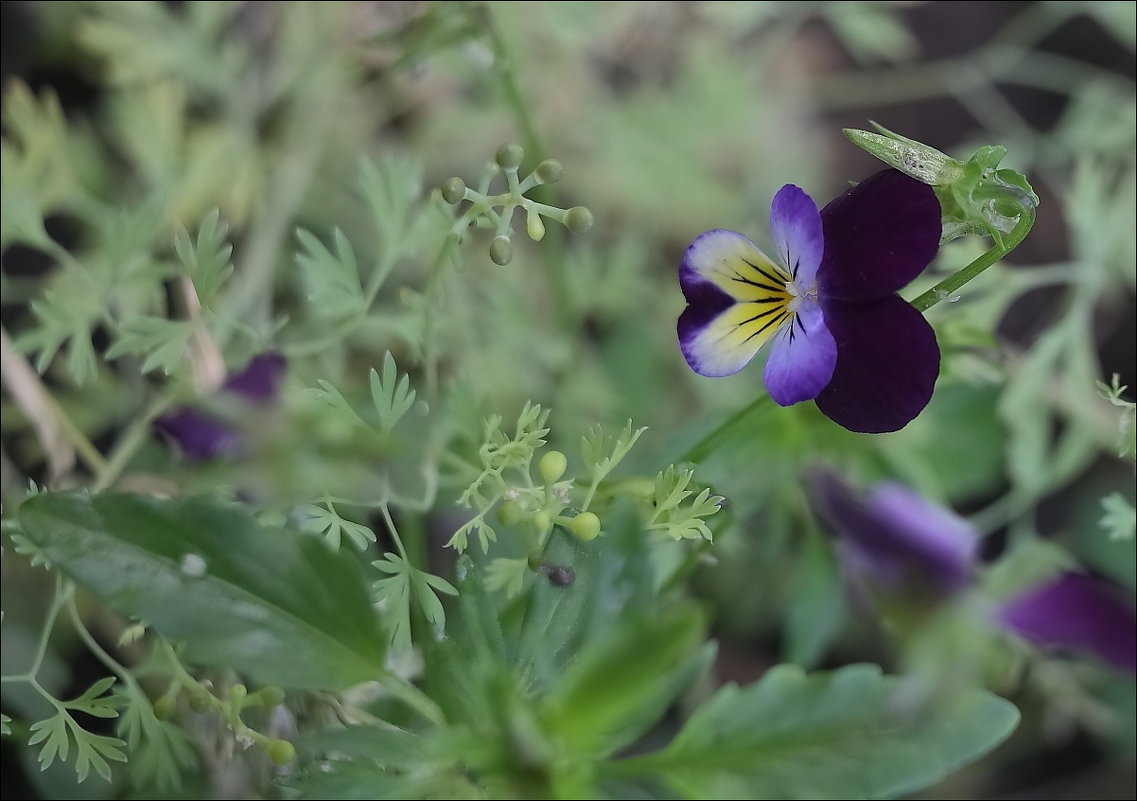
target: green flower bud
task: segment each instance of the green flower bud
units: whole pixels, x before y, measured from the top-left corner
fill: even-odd
[[[442,184],[441,191],[442,197],[448,203],[453,205],[459,203],[465,197],[466,186],[463,180],[458,177],[452,177]]]
[[[490,258],[497,264],[502,266],[506,265],[512,260],[513,252],[513,247],[510,238],[504,235],[500,235],[495,237],[490,246],[489,251]]]
[[[232,686],[229,691],[229,696],[232,701],[239,706],[243,705],[248,693],[247,687],[244,685],[239,683]]]
[[[155,702],[153,706],[153,710],[156,717],[160,720],[168,720],[173,717],[177,706],[176,701],[176,697],[172,695],[164,695]]]
[[[520,505],[514,500],[504,500],[498,505],[497,510],[498,518],[502,524],[509,526],[517,524],[523,518],[523,511]]]
[[[570,208],[566,211],[564,219],[564,225],[571,231],[576,234],[581,234],[585,233],[591,229],[594,221],[592,213],[586,207],[580,206]]]
[[[963,163],[925,144],[903,137],[873,123],[879,133],[853,129],[844,129],[844,134],[855,144],[896,169],[926,184],[934,186],[941,186],[953,183],[963,175]]]
[[[282,766],[287,764],[295,758],[296,752],[293,744],[286,740],[278,740],[271,740],[266,747],[267,754],[274,763]]]
[[[540,241],[545,235],[545,227],[538,213],[530,208],[527,214],[527,232],[530,238],[535,241]]]
[[[548,530],[552,523],[551,517],[548,512],[540,511],[533,516],[531,522],[536,531],[540,534]]]
[[[538,471],[544,483],[551,485],[563,476],[567,468],[567,459],[564,453],[555,450],[545,453],[538,462]]]
[[[255,703],[265,708],[272,708],[282,703],[285,699],[285,693],[280,687],[270,686],[261,689],[249,697],[250,702]]]
[[[568,527],[575,536],[584,541],[588,541],[597,537],[601,528],[601,522],[598,516],[591,512],[582,512],[571,520]]]
[[[537,166],[535,173],[538,181],[542,184],[550,184],[555,183],[561,179],[565,170],[559,161],[552,159],[546,159]]]
[[[496,153],[496,161],[501,168],[506,170],[515,169],[519,166],[524,157],[524,151],[522,147],[515,143],[509,143],[501,146]]]
[[[208,691],[200,687],[195,687],[190,691],[189,698],[189,702],[191,710],[196,713],[201,714],[209,711],[212,705],[212,696]]]

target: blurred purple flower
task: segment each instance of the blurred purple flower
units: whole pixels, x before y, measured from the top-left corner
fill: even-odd
[[[1001,605],[996,617],[1002,626],[1041,647],[1066,647],[1093,653],[1119,669],[1137,673],[1137,620],[1132,603],[1127,603],[1114,587],[1094,577],[1081,573],[1067,572],[1048,583],[1037,586]]]
[[[814,509],[835,533],[844,568],[851,577],[885,596],[942,600],[972,586],[976,564],[978,535],[968,523],[946,508],[932,504],[905,487],[890,483],[879,485],[863,497],[836,474],[828,470],[816,472],[809,481]],[[1137,642],[1137,616],[1132,603],[1127,603],[1108,582],[1080,573],[1068,572],[999,604],[992,622],[1040,646],[1088,651],[1117,668],[1134,671]]]
[[[244,446],[244,439],[239,430],[230,422],[193,406],[186,404],[156,419],[153,425],[155,431],[173,441],[185,458],[192,461],[198,461],[240,454]],[[230,375],[218,392],[258,406],[268,405],[275,400],[286,365],[286,358],[278,352],[266,352],[255,357],[241,370]]]
[[[770,397],[783,406],[813,399],[824,414],[851,431],[878,433],[900,429],[917,416],[930,400],[939,369],[940,355],[934,332],[921,313],[895,294],[926,268],[938,250],[941,228],[941,209],[932,188],[894,170],[883,170],[838,196],[819,212],[813,200],[797,186],[786,185],[773,197],[769,229],[781,263],[771,260],[745,235],[722,229],[705,232],[689,245],[679,269],[680,285],[688,304],[676,324],[681,351],[694,372],[707,376],[725,376],[740,371],[766,342],[772,342],[763,377]]]

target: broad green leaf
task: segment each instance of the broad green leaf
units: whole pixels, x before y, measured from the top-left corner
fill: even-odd
[[[385,639],[370,604],[361,568],[353,558],[331,552],[319,539],[259,527],[242,512],[198,498],[159,500],[124,494],[87,495],[68,493],[38,495],[20,506],[20,521],[27,537],[41,547],[52,564],[125,615],[140,617],[162,635],[185,641],[188,660],[204,665],[229,667],[245,673],[257,682],[299,688],[334,690],[381,677]]]
[[[912,708],[902,680],[882,676],[877,666],[855,665],[834,672],[809,675],[792,666],[778,666],[748,688],[727,685],[697,711],[665,750],[611,764],[608,771],[619,776],[660,774],[685,798],[752,799],[807,798],[848,799],[887,798],[910,793],[932,784],[993,748],[1014,730],[1020,715],[1011,703],[983,691],[969,691],[953,699],[950,706],[924,710]]]

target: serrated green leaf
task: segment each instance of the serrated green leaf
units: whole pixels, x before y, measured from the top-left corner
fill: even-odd
[[[158,370],[168,375],[180,368],[193,329],[191,322],[144,316],[130,320],[121,327],[120,336],[107,352],[106,359],[113,360],[128,354],[144,356],[140,370],[143,374]]]
[[[114,696],[103,696],[115,683],[116,679],[112,675],[98,680],[81,695],[74,699],[65,703],[66,708],[86,713],[94,717],[105,718],[113,718],[118,716],[118,699]]]
[[[382,377],[373,367],[369,375],[369,381],[372,400],[379,418],[380,426],[384,433],[389,433],[414,403],[416,393],[409,385],[409,377],[405,373],[400,377],[393,356],[388,351],[384,358]]]
[[[13,719],[5,714],[0,714],[0,735],[11,735],[12,731],[9,725]]]
[[[445,611],[435,592],[457,596],[457,589],[444,579],[417,569],[397,553],[385,553],[383,559],[371,563],[376,569],[388,575],[374,583],[375,601],[383,604],[393,621],[392,632],[392,648],[397,651],[408,651],[412,645],[410,616],[411,598],[415,599],[425,618],[438,635],[445,628]]]
[[[215,208],[201,221],[195,241],[191,241],[188,231],[181,227],[175,235],[174,244],[176,253],[192,282],[198,297],[203,306],[211,306],[220,288],[233,272],[233,266],[230,261],[233,248],[226,240],[228,225],[220,219],[220,210]]]
[[[340,549],[342,535],[346,535],[355,547],[360,550],[365,550],[368,544],[376,541],[376,536],[370,527],[342,518],[338,513],[330,502],[326,507],[315,504],[305,504],[297,510],[308,517],[301,525],[302,530],[323,535],[329,546],[334,550]]]
[[[326,319],[341,319],[359,314],[365,310],[365,300],[360,282],[356,259],[348,239],[338,228],[334,230],[335,250],[334,254],[312,233],[299,227],[295,233],[303,249],[296,254],[296,260],[301,269],[311,304],[316,315]]]
[[[660,775],[685,798],[821,798],[844,799],[885,798],[907,794],[930,785],[994,747],[1014,730],[1019,718],[1017,709],[1007,701],[980,690],[963,693],[944,708],[917,710],[904,703],[906,695],[903,680],[882,676],[877,666],[855,665],[837,671],[806,676],[799,668],[782,665],[771,670],[761,681],[742,689],[730,684],[697,710],[668,747],[659,752],[614,763],[609,768],[614,775]]]
[[[526,578],[531,574],[527,558],[496,558],[488,565],[485,582],[487,587],[493,591],[505,591],[508,597],[514,597],[522,591]]]
[[[256,682],[290,687],[333,690],[383,677],[383,634],[373,613],[360,566],[353,558],[333,552],[317,539],[286,531],[262,529],[239,510],[196,498],[158,500],[123,494],[87,495],[65,493],[39,495],[20,507],[20,524],[55,566],[123,614],[144,619],[158,634],[185,641],[187,658],[197,664],[227,667],[247,673]],[[187,558],[205,569],[186,569]]]

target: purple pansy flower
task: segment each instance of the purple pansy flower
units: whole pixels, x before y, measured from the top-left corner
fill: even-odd
[[[977,534],[968,523],[949,510],[930,503],[901,485],[885,483],[862,497],[833,472],[823,471],[811,476],[812,499],[816,510],[838,537],[843,564],[850,575],[881,594],[946,598],[972,586],[977,561]],[[1115,667],[1133,672],[1137,658],[1137,616],[1132,603],[1127,603],[1109,583],[1082,573],[1066,572],[1046,583],[1034,587],[997,605],[991,618],[994,625],[1043,647],[1069,648],[1092,653]]]
[[[941,231],[941,209],[932,188],[895,170],[881,171],[837,197],[819,212],[813,200],[797,186],[787,184],[773,197],[769,228],[779,259],[775,263],[743,234],[721,229],[704,232],[689,245],[679,269],[680,285],[688,304],[676,324],[680,347],[690,367],[702,376],[727,376],[741,370],[768,341],[771,345],[763,376],[770,396],[782,406],[812,399],[823,413],[851,431],[877,433],[901,429],[928,404],[939,369],[939,350],[933,330],[922,315],[895,293],[925,269],[937,252]]]
[[[174,442],[185,458],[194,461],[237,455],[241,452],[244,442],[240,432],[228,421],[195,407],[186,405],[154,420],[154,429]],[[218,392],[258,405],[266,405],[274,400],[286,366],[286,358],[278,352],[268,352],[254,357],[243,369],[230,375]]]

